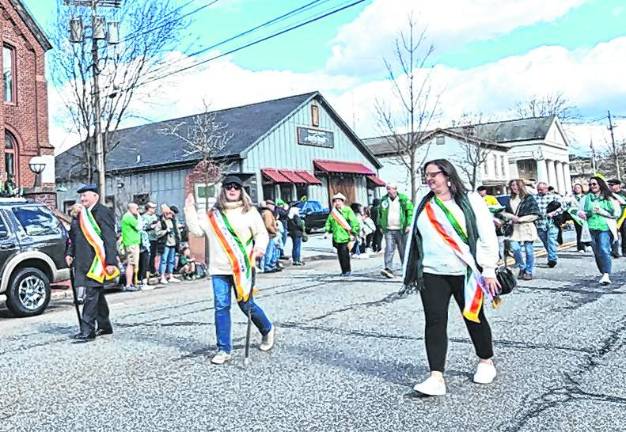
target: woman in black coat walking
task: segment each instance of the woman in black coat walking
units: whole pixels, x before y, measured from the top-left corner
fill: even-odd
[[[301,248],[305,229],[304,222],[299,216],[299,208],[294,206],[289,209],[287,220],[287,232],[292,241],[293,246],[292,255],[293,266],[302,266],[304,263],[301,258]]]

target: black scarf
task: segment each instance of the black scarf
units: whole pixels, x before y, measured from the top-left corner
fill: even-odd
[[[403,285],[400,293],[404,294],[423,289],[423,255],[424,257],[422,237],[417,227],[417,221],[426,204],[435,195],[431,190],[423,199],[415,211],[410,233],[409,241],[407,247],[407,253],[405,253],[405,259]],[[478,237],[478,233],[475,214],[472,208],[466,193],[464,193],[458,197],[455,197],[455,201],[462,211],[465,219],[469,245],[471,253],[476,259],[476,245]]]
[[[511,214],[515,214],[519,217],[530,215],[542,216],[535,198],[531,195],[526,195],[521,201],[519,205],[517,213],[513,211],[509,200],[506,207],[506,212]]]

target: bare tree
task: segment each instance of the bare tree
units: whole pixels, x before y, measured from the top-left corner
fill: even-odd
[[[395,40],[394,61],[384,59],[388,79],[392,84],[394,106],[389,108],[380,100],[375,103],[379,126],[394,154],[393,161],[406,169],[411,183],[411,199],[415,200],[421,176],[418,169],[426,160],[427,150],[421,136],[429,127],[438,109],[439,97],[434,94],[431,83],[431,66],[430,59],[434,49],[433,45],[428,43],[425,30],[419,31],[415,20],[409,15],[407,30],[400,33],[399,37]]]
[[[96,169],[96,153],[94,125],[95,103],[99,105],[106,171],[106,156],[118,143],[110,138],[123,121],[132,116],[131,101],[145,96],[141,90],[143,84],[168,65],[163,55],[177,47],[181,30],[185,28],[187,23],[173,0],[148,0],[124,1],[121,8],[98,8],[97,14],[104,17],[107,22],[116,21],[120,23],[120,29],[126,36],[119,44],[113,45],[101,42],[97,44],[97,64],[93,64],[92,41],[85,37],[82,42],[70,43],[68,36],[68,27],[71,18],[81,18],[86,23],[91,21],[92,8],[65,6],[65,0],[57,0],[57,13],[51,36],[55,54],[52,58],[52,81],[59,91],[65,107],[64,117],[68,120],[70,130],[80,136],[81,151],[75,162],[77,177],[93,183]],[[93,73],[98,75],[98,89],[94,87]],[[102,97],[96,98],[96,93]]]
[[[579,118],[578,109],[560,92],[549,94],[542,96],[534,96],[526,101],[521,101],[517,103],[513,110],[516,115],[522,118],[533,117],[541,117],[555,115],[563,122],[568,122]]]

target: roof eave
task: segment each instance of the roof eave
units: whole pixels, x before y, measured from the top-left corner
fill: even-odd
[[[11,2],[18,13],[27,26],[31,31],[43,49],[47,51],[53,48],[47,36],[44,31],[35,20],[33,16],[22,0],[11,0]]]

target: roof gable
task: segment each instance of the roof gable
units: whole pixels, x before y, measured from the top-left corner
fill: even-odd
[[[547,116],[545,117],[539,117],[519,119],[478,124],[474,125],[474,132],[476,136],[486,140],[494,141],[498,143],[504,143],[525,141],[544,140],[546,137],[551,126],[555,120],[555,116]],[[449,128],[456,132],[463,132],[461,127]]]
[[[42,28],[38,24],[24,3],[20,0],[10,0],[11,4],[18,14],[22,20],[45,51],[52,49],[52,46]]]

